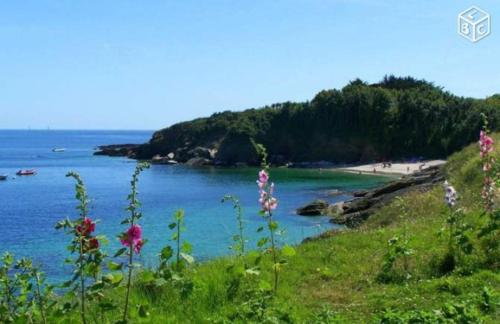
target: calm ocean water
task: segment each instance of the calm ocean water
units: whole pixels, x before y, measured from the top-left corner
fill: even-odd
[[[136,162],[125,158],[114,158],[91,155],[95,147],[104,144],[129,143],[143,143],[149,139],[152,132],[144,131],[0,131],[0,174],[9,174],[9,180],[0,182],[0,254],[7,250],[19,256],[27,256],[42,264],[50,279],[57,280],[70,270],[62,263],[67,254],[65,247],[69,238],[54,229],[55,222],[66,217],[75,217],[74,182],[64,176],[70,169],[79,172],[85,181],[91,200],[91,217],[100,220],[96,232],[106,234],[110,242],[105,248],[112,255],[119,245],[116,235],[125,229],[119,222],[125,215],[126,197],[129,191],[129,182]],[[157,165],[144,172],[139,183],[140,196],[143,206],[143,234],[149,241],[144,248],[141,257],[148,266],[154,264],[161,247],[169,243],[170,233],[167,226],[174,211],[179,208],[185,209],[187,230],[184,237],[193,244],[193,255],[199,260],[230,253],[228,247],[231,243],[232,234],[236,232],[235,219],[231,206],[220,202],[224,194],[233,194],[239,196],[243,205],[247,225],[245,229],[249,244],[254,245],[260,235],[254,231],[263,223],[258,215],[256,179],[257,169],[215,168],[190,168],[182,166],[163,166]],[[346,195],[331,197],[328,192],[334,189],[346,191],[378,185],[384,178],[314,170],[278,169],[271,171],[280,205],[275,216],[286,231],[282,239],[288,243],[298,243],[303,239],[332,227],[324,217],[302,217],[294,214],[295,208],[316,198],[336,201],[346,199]],[[35,168],[38,172],[37,176],[16,177],[15,172],[22,168]],[[63,147],[67,150],[62,153],[52,153],[54,147]]]

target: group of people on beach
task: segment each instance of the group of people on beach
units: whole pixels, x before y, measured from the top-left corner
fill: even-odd
[[[382,162],[382,168],[391,168],[392,166],[392,162]],[[425,168],[426,164],[425,161],[418,166],[419,171],[423,170]],[[410,173],[410,165],[406,166],[406,173]],[[373,173],[375,173],[377,172],[377,168],[375,166],[373,169]]]

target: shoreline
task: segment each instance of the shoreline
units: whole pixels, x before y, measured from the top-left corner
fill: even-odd
[[[288,163],[285,165],[276,165],[275,167],[301,168],[308,169],[318,169],[321,171],[334,171],[365,175],[390,176],[400,176],[411,175],[417,172],[425,170],[431,167],[438,166],[445,164],[447,160],[437,159],[433,160],[427,160],[416,162],[383,162],[359,164],[355,163],[349,166],[343,165],[336,165],[332,162],[323,161],[313,162],[300,162]],[[224,164],[207,157],[195,157],[185,161],[174,160],[174,156],[156,156],[151,159],[144,160],[153,164],[174,165],[180,164],[195,167],[209,166],[222,167],[251,167],[246,163],[237,163],[233,165]],[[112,157],[127,157],[131,159],[140,160],[134,156],[133,151],[141,144],[115,144],[111,145],[106,145],[98,146],[93,155],[102,155]]]
[[[348,167],[336,167],[324,169],[331,171],[339,171],[351,173],[367,175],[396,176],[400,176],[411,175],[419,171],[425,170],[431,167],[438,166],[445,164],[447,160],[429,160],[420,162],[392,163],[389,167],[386,163],[386,167],[383,163],[378,163],[364,164]]]

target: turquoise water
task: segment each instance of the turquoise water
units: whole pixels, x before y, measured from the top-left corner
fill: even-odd
[[[9,174],[9,180],[0,182],[0,253],[9,250],[19,256],[27,256],[42,264],[51,279],[56,280],[70,270],[63,265],[68,238],[61,232],[54,229],[55,222],[66,217],[75,217],[74,182],[64,176],[70,169],[79,172],[85,181],[91,200],[91,218],[100,220],[96,232],[105,234],[110,242],[105,249],[112,255],[119,245],[116,235],[125,229],[119,222],[125,217],[126,197],[129,191],[129,182],[136,162],[125,158],[115,158],[91,155],[96,145],[120,143],[142,143],[150,138],[152,132],[144,131],[0,131],[0,174]],[[171,166],[155,165],[143,173],[139,185],[140,197],[144,215],[142,221],[144,236],[149,240],[140,256],[146,265],[154,264],[161,247],[168,243],[170,233],[167,227],[175,210],[182,207],[186,213],[186,228],[185,237],[193,246],[193,254],[197,260],[205,260],[212,257],[230,253],[228,247],[236,230],[234,212],[230,205],[221,203],[221,199],[226,193],[239,196],[243,205],[246,221],[245,232],[250,245],[254,245],[260,235],[255,230],[264,222],[258,215],[258,194],[256,185],[257,169],[249,168],[191,168],[183,166]],[[279,207],[274,215],[287,232],[282,238],[283,242],[298,243],[305,238],[333,227],[325,217],[303,217],[293,214],[296,208],[316,198],[322,198],[333,202],[349,198],[348,193],[333,197],[328,194],[333,189],[348,192],[356,189],[376,186],[387,179],[379,177],[316,170],[274,169],[271,174],[276,186],[276,196],[279,200]],[[15,177],[15,172],[22,168],[37,168],[37,176]],[[55,147],[66,147],[65,153],[54,153],[50,150]]]

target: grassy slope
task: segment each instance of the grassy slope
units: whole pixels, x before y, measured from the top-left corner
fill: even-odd
[[[315,315],[326,306],[336,313],[335,317],[339,322],[354,323],[376,321],[376,315],[388,307],[398,310],[435,310],[449,302],[466,300],[473,294],[480,294],[483,287],[487,286],[497,294],[500,289],[500,274],[486,267],[475,268],[472,274],[462,276],[457,274],[442,276],[436,274],[432,266],[445,253],[446,243],[444,238],[439,238],[437,234],[445,221],[442,189],[438,187],[424,194],[413,193],[403,198],[409,211],[406,218],[401,218],[399,208],[392,204],[382,209],[360,228],[339,233],[298,246],[296,255],[284,269],[278,295],[273,304],[291,317],[296,322],[314,322]],[[229,317],[240,311],[240,306],[248,299],[241,295],[232,300],[227,297],[228,278],[226,268],[235,260],[227,257],[196,266],[189,274],[195,282],[195,292],[186,300],[181,300],[175,290],[167,288],[153,292],[149,289],[142,289],[137,283],[132,296],[132,305],[142,303],[147,299],[151,303],[150,316],[145,322],[156,323],[202,323]],[[467,210],[470,223],[477,225],[483,221],[476,212],[479,199],[477,192],[480,187],[480,165],[476,145],[472,145],[451,157],[446,167],[448,177],[462,195],[462,204]],[[412,278],[403,283],[382,284],[376,281],[388,240],[393,236],[401,234],[405,225],[411,236],[411,246],[415,251],[410,260]],[[264,260],[262,278],[270,280],[270,260]],[[496,312],[486,316],[486,323],[500,320],[498,306]],[[476,264],[481,260],[481,252],[475,252],[469,261]],[[496,135],[496,142],[500,143],[500,136]],[[475,190],[463,190],[467,187]]]

